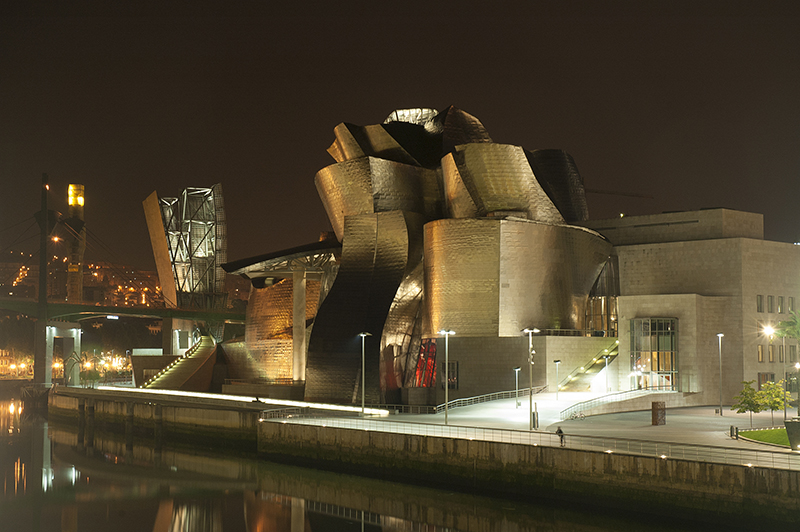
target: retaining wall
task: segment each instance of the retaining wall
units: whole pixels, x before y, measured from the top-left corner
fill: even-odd
[[[258,450],[262,455],[288,457],[297,462],[392,479],[522,498],[543,497],[580,501],[584,504],[617,507],[621,510],[637,509],[668,516],[677,509],[703,520],[723,519],[727,521],[762,523],[773,520],[795,522],[800,518],[800,472],[781,470],[557,448],[334,428],[275,422],[261,422],[258,428]]]
[[[208,447],[219,446],[232,449],[253,452],[256,447],[259,412],[255,410],[243,410],[207,407],[194,407],[153,403],[151,397],[148,402],[103,398],[99,394],[93,397],[82,397],[50,393],[48,412],[52,417],[79,422],[82,415],[90,419],[97,428],[112,431],[130,430],[126,425],[131,407],[133,411],[133,432],[140,435],[153,436],[158,425],[163,432],[163,436],[172,441]],[[82,413],[81,402],[84,406]]]

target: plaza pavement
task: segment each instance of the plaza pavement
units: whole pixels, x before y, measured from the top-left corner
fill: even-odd
[[[789,449],[730,438],[730,427],[734,426],[742,430],[750,429],[750,413],[739,414],[731,410],[729,405],[723,407],[723,417],[715,412],[715,406],[667,408],[665,425],[653,426],[651,422],[651,411],[644,411],[587,416],[584,420],[559,421],[559,412],[577,403],[596,397],[600,394],[560,392],[558,402],[553,392],[534,395],[535,408],[539,411],[539,431],[553,432],[560,426],[565,434],[618,438],[754,449],[777,452]],[[506,399],[450,409],[448,413],[448,425],[460,426],[529,430],[529,397],[521,397],[519,407],[515,408],[515,399]],[[753,413],[752,428],[766,428],[774,426],[783,426],[783,411],[774,411],[774,424],[770,412]],[[416,415],[404,414],[390,417],[392,421],[444,424],[444,412],[434,415]],[[797,411],[789,408],[788,419],[797,416]]]

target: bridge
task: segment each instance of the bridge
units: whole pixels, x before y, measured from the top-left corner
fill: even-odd
[[[47,302],[47,318],[68,321],[75,321],[111,315],[144,318],[162,319],[169,318],[199,321],[234,323],[244,323],[245,313],[226,310],[200,310],[177,308],[134,307],[103,306],[83,304]],[[33,299],[0,297],[0,309],[19,313],[34,318],[38,317],[38,302]]]

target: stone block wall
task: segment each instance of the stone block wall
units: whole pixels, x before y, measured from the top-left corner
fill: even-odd
[[[634,506],[640,511],[664,515],[679,510],[687,519],[694,515],[708,519],[720,514],[755,522],[765,518],[795,521],[800,505],[800,471],[795,471],[702,462],[550,447],[389,433],[262,421],[258,428],[258,451],[264,455],[288,457],[293,460],[325,467],[416,482],[446,484],[463,490],[471,488],[506,495],[535,497],[539,494],[586,501],[627,510]]]

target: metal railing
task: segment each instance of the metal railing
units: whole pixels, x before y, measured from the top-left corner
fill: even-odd
[[[295,380],[291,378],[252,378],[248,379],[224,379],[224,385],[270,385],[293,386],[300,386],[305,382],[301,380]]]
[[[576,403],[560,412],[560,420],[569,419],[572,415],[591,410],[599,406],[607,404],[626,400],[655,393],[673,392],[674,390],[670,387],[653,387],[645,389],[641,389],[616,392],[588,400]]]
[[[587,363],[572,370],[560,382],[556,383],[560,390],[565,386],[578,377],[579,374],[586,374],[587,370],[600,360],[606,354],[612,359],[617,357],[619,350],[619,344],[618,340],[615,340],[610,347],[602,349]]]
[[[755,467],[764,467],[776,469],[800,470],[800,455],[789,450],[778,452],[700,445],[630,439],[572,435],[566,434],[564,447],[569,449],[654,457],[665,460],[674,459]],[[558,434],[546,432],[415,423],[359,418],[301,418],[283,420],[279,422],[322,426],[326,427],[425,436],[538,446],[557,447],[562,445]],[[274,423],[278,420],[265,421]]]
[[[521,388],[517,390],[497,392],[466,398],[455,399],[448,402],[448,409],[472,405],[502,399],[507,399],[517,397],[525,397],[529,395],[530,388]],[[542,386],[536,386],[532,388],[533,396],[547,389],[546,385]],[[445,408],[445,403],[437,405],[432,413],[438,413],[443,412]]]
[[[181,355],[144,382],[139,388],[145,388],[156,381],[159,378],[167,373],[183,360],[190,358],[202,347],[204,339],[208,337],[204,336],[201,336],[196,343],[191,346]],[[214,342],[212,338],[212,343]]]
[[[616,338],[617,331],[613,330],[603,330],[590,328],[588,329],[542,329],[540,335],[546,336],[567,336],[590,337],[597,337]]]

